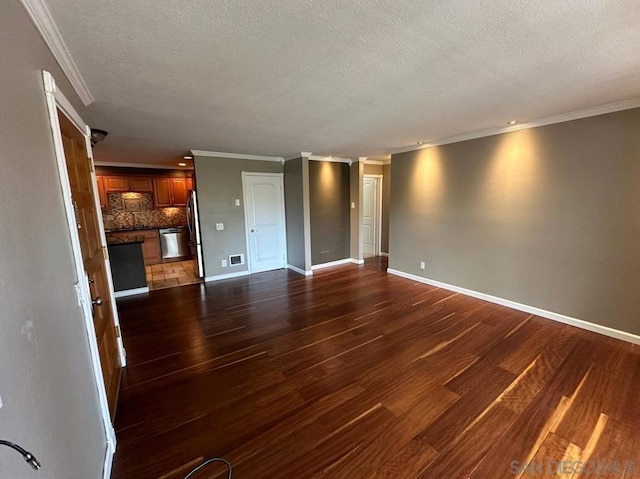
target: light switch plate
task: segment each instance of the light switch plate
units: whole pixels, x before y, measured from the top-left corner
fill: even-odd
[[[354,209],[355,209],[355,202],[351,202],[351,208]]]
[[[3,404],[2,398],[0,395],[0,409],[2,408]]]
[[[238,206],[239,208],[240,204],[240,199],[235,199],[235,206]]]
[[[224,224],[222,223],[217,223],[216,226],[216,230],[220,231],[224,230]]]

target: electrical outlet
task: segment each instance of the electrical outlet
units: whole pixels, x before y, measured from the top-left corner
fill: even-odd
[[[221,266],[223,267],[227,267],[227,261],[228,260],[224,259],[222,260],[221,261]]]
[[[420,268],[421,270],[425,270],[425,263],[426,262],[422,261],[420,263]]]
[[[355,209],[355,202],[351,202],[351,209]]]
[[[224,224],[222,223],[217,223],[216,225],[216,229],[217,231],[221,231],[224,230]]]

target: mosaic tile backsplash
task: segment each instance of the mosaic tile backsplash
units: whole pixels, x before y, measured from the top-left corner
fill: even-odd
[[[104,225],[106,230],[128,229],[142,227],[162,227],[181,226],[186,225],[186,211],[184,207],[177,207],[155,208],[153,200],[153,193],[108,193],[108,209],[103,212],[103,217]]]

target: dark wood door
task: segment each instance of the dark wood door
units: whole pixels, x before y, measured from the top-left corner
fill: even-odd
[[[110,293],[107,278],[106,252],[102,248],[98,218],[100,212],[96,209],[91,175],[92,165],[86,150],[85,136],[62,114],[58,113],[59,118],[68,174],[75,211],[84,268],[88,277],[90,290],[93,301],[93,316],[102,370],[110,412],[114,416],[120,380],[121,369],[116,331]]]

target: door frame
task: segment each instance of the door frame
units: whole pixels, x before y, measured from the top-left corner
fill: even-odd
[[[363,174],[363,185],[365,178],[374,178],[378,180],[375,195],[376,216],[375,220],[376,226],[376,245],[374,253],[375,256],[380,256],[382,251],[381,249],[382,233],[382,201],[383,179],[383,175],[379,174]]]
[[[286,269],[288,263],[287,248],[286,225],[285,200],[284,197],[284,173],[273,173],[251,172],[242,171],[241,173],[243,197],[243,208],[244,218],[245,238],[247,254],[247,267],[249,274],[253,274],[253,269],[250,245],[250,240],[249,231],[250,229],[248,221],[249,217],[247,209],[247,200],[246,177],[249,176],[254,176],[277,177],[280,181],[280,195],[281,203],[283,250],[284,248],[283,267]]]
[[[74,288],[83,317],[89,348],[95,386],[97,391],[101,417],[105,433],[106,446],[102,478],[107,479],[111,476],[112,462],[116,447],[116,436],[110,415],[93,318],[91,297],[87,275],[84,269],[80,244],[66,163],[58,112],[62,112],[84,135],[89,158],[93,165],[92,151],[90,141],[90,129],[61,91],[57,89],[54,77],[43,69],[43,83],[53,143],[66,218],[76,275]],[[98,213],[98,219],[100,240],[106,259],[106,276],[110,292],[115,326],[120,330],[120,326],[115,297],[102,216]],[[101,211],[97,190],[95,168],[92,168],[92,185],[97,212]],[[117,340],[120,362],[123,368],[126,364],[126,355],[120,334]]]

